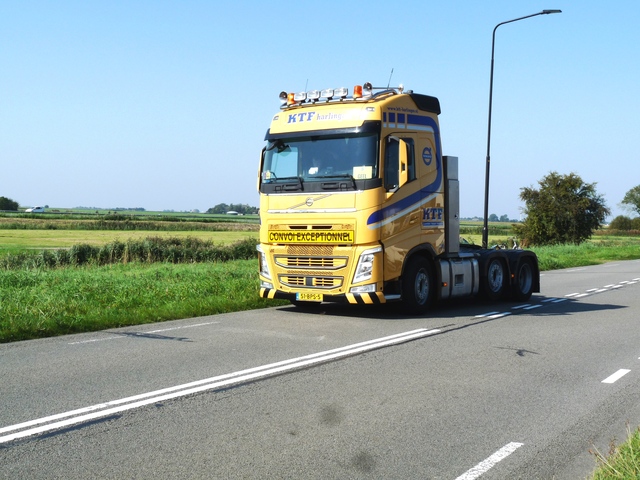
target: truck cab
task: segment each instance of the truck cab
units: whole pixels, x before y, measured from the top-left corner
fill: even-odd
[[[354,87],[352,97],[345,88],[298,93],[281,93],[281,110],[272,118],[260,160],[258,183],[261,225],[258,249],[260,264],[260,295],[265,298],[284,298],[299,306],[309,302],[345,302],[353,304],[376,304],[400,300],[407,311],[424,312],[435,299],[479,294],[481,279],[488,279],[488,259],[497,256],[481,250],[460,251],[459,240],[457,158],[442,155],[439,121],[440,104],[437,98],[398,88],[377,89],[368,84]],[[510,270],[518,267],[505,255],[499,255],[493,267],[495,297],[511,288]],[[536,280],[537,262],[534,254],[528,261],[530,276],[528,296],[540,285]]]

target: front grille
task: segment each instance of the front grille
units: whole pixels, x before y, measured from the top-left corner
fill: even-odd
[[[342,284],[342,277],[320,276],[285,275],[281,275],[279,278],[281,284],[291,287],[323,288],[329,289],[334,288],[339,288]]]
[[[277,266],[282,269],[278,277],[281,285],[296,289],[306,288],[325,289],[338,289],[344,285],[344,275],[350,259],[347,255],[334,255],[335,247],[331,245],[290,245],[286,246],[286,251],[281,250],[273,256]]]
[[[348,261],[347,257],[326,257],[304,256],[276,256],[275,261],[277,265],[287,268],[301,268],[324,269],[337,269],[345,267]]]
[[[308,244],[304,245],[287,245],[287,254],[291,256],[331,256],[333,253],[334,247],[330,245],[315,245]]]

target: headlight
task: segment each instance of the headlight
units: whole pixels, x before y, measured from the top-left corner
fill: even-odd
[[[382,251],[382,247],[376,247],[376,248],[364,251],[360,256],[355,272],[352,283],[359,283],[365,281],[370,280],[372,275],[374,264],[375,258],[375,254]]]
[[[266,256],[266,254],[259,243],[256,248],[259,253],[260,274],[266,278],[271,279],[271,276]]]

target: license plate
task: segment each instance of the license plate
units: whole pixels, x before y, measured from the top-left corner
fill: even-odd
[[[323,301],[323,294],[319,293],[296,293],[296,300],[300,301],[321,302]]]

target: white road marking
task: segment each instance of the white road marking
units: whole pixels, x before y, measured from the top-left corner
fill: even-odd
[[[427,330],[423,328],[317,353],[205,379],[90,406],[1,428],[0,433],[16,432],[0,437],[0,444],[14,440],[70,426],[159,402],[208,390],[218,389],[246,382],[351,356],[384,347],[398,344],[439,333],[439,329]]]
[[[612,284],[606,285],[602,288],[595,288],[587,289],[585,293],[581,293],[573,292],[575,293],[566,294],[565,297],[570,298],[581,298],[589,295],[590,294],[600,293],[613,289],[621,288],[628,285],[633,285],[639,282],[640,279],[636,279],[630,280],[625,280],[621,281],[617,284]]]
[[[518,305],[511,308],[515,310],[519,309],[523,309],[530,306],[530,304],[524,304],[522,305]]]
[[[477,465],[460,476],[455,479],[458,480],[473,480],[478,478],[485,473],[499,462],[505,459],[523,445],[523,443],[511,442]]]
[[[531,305],[524,308],[526,310],[530,310],[542,307],[541,303],[536,305]]]
[[[185,325],[181,326],[155,330],[144,332],[130,332],[126,335],[122,335],[99,338],[87,340],[72,342],[68,343],[71,345],[90,343],[116,339],[122,339],[128,336],[142,336],[146,335],[189,328],[204,326],[215,324],[219,324],[221,322],[215,321],[213,322],[209,322],[197,324],[189,325]]]
[[[606,383],[610,384],[614,383],[625,375],[629,373],[631,370],[625,369],[621,369],[619,370],[602,381],[601,383]]]

